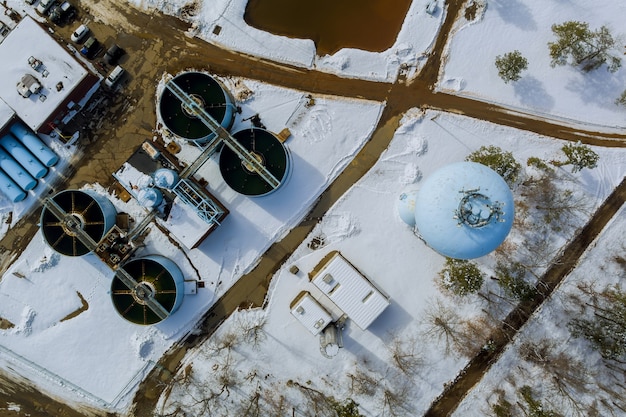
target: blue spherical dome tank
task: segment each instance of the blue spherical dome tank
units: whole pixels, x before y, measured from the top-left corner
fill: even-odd
[[[402,192],[399,197],[396,203],[396,207],[399,215],[402,220],[409,226],[414,227],[415,225],[415,204],[417,196],[417,191],[407,189]]]
[[[425,180],[416,196],[414,215],[417,232],[427,245],[445,257],[459,259],[471,259],[483,256],[493,251],[505,240],[511,229],[514,217],[514,205],[512,192],[502,177],[490,168],[474,162],[461,162],[448,165],[436,171]]]
[[[160,188],[171,190],[178,183],[179,179],[178,173],[172,169],[164,168],[159,168],[153,173],[153,177],[154,185]]]

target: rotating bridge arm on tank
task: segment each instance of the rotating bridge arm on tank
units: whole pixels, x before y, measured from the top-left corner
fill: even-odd
[[[80,223],[75,220],[74,216],[68,213],[62,208],[51,198],[47,198],[44,204],[44,208],[48,210],[58,219],[60,223],[66,226],[89,251],[94,251],[98,244],[81,228]]]
[[[75,220],[74,216],[68,213],[62,208],[51,198],[47,198],[43,206],[48,210],[73,233],[80,242],[91,251],[95,250],[98,244],[80,227],[80,223]],[[152,297],[148,297],[144,300],[146,306],[156,314],[162,320],[168,317],[169,313],[161,304]],[[117,270],[117,276],[131,291],[135,289],[139,288],[139,283],[121,267]]]
[[[261,177],[266,182],[274,189],[278,188],[280,183],[266,168],[263,164],[256,159],[253,155],[235,139],[198,103],[174,82],[171,79],[165,86],[209,128],[218,136],[214,140],[218,145],[221,140],[234,152],[238,155],[238,157]],[[186,176],[194,174],[192,170],[186,170]],[[210,146],[218,147],[212,144]]]
[[[162,320],[166,319],[170,314],[154,297],[155,296],[147,294],[141,297],[142,300],[148,308]],[[127,272],[123,268],[119,268],[117,272],[116,277],[128,288],[131,293],[135,293],[142,288],[140,284]]]

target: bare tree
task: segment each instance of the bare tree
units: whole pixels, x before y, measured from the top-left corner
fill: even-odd
[[[456,346],[461,340],[460,328],[461,320],[458,314],[452,309],[444,305],[440,300],[436,300],[435,303],[429,306],[425,314],[425,322],[426,328],[424,332],[427,336],[434,336],[439,340],[445,341],[445,353],[450,354],[451,350],[456,348]]]
[[[375,395],[378,390],[380,384],[378,380],[367,372],[357,367],[353,372],[348,374],[351,381],[351,385],[350,389],[352,393],[359,395],[371,396]]]
[[[327,396],[322,392],[309,386],[303,385],[297,382],[293,381],[291,385],[297,388],[303,396],[306,402],[305,411],[308,413],[312,413],[312,416],[319,417],[336,417],[336,414],[334,406],[336,403],[332,397]]]
[[[382,416],[387,416],[385,415],[396,417],[409,415],[413,415],[413,411],[408,409],[408,402],[410,397],[410,387],[408,381],[403,378],[400,382],[395,384],[390,380],[383,390]]]
[[[399,335],[394,335],[388,348],[392,363],[403,373],[407,375],[414,375],[420,367],[424,364],[424,360],[418,349],[417,350],[418,343],[413,337],[403,340]]]
[[[261,344],[267,337],[264,329],[267,319],[265,314],[247,314],[243,316],[239,316],[237,324],[243,336],[244,340],[251,344],[255,348],[259,348]]]

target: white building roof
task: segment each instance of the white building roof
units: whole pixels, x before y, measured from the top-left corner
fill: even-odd
[[[304,291],[304,294],[300,293],[296,299],[297,300],[291,307],[291,314],[314,335],[319,334],[332,320],[331,316],[319,303],[316,299],[312,297],[310,293]]]
[[[176,197],[173,202],[172,206],[167,219],[163,224],[176,239],[188,249],[193,249],[204,239],[211,229],[217,226],[215,223],[209,224],[202,219],[193,208]]]
[[[458,162],[446,166],[438,170],[427,178],[418,192],[415,204],[415,224],[420,235],[429,246],[444,256],[459,259],[471,259],[485,255],[497,248],[507,236],[513,224],[514,212],[513,195],[503,178],[489,167],[473,162]],[[488,218],[490,208],[499,207],[502,212],[497,216],[492,216],[491,220],[479,227],[473,227],[461,221],[458,215],[462,201],[468,201],[463,206],[467,213],[479,219]],[[465,198],[468,194],[475,193],[480,197],[474,200]]]
[[[364,276],[338,252],[330,253],[330,258],[312,278],[312,283],[334,302],[358,327],[364,330],[382,313],[389,304],[389,299],[384,295]]]
[[[0,77],[0,97],[32,130],[37,131],[40,127],[88,74],[87,70],[67,51],[52,38],[38,23],[29,16],[25,16],[0,44]],[[42,86],[40,93],[32,94],[27,98],[19,94],[16,86],[25,74],[33,75]],[[34,69],[28,61],[32,57],[42,62],[38,69]],[[57,86],[62,84],[62,88],[58,91]]]
[[[8,104],[6,104],[1,98],[0,101],[0,129],[1,129],[12,119],[15,114],[15,113]]]

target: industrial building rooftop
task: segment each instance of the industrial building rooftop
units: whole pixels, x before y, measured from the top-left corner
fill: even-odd
[[[0,69],[0,110],[0,129],[12,118],[11,110],[32,129],[37,132],[47,133],[51,131],[50,123],[57,123],[70,112],[97,82],[97,78],[93,75],[74,57],[58,43],[31,17],[25,16],[16,27],[7,34],[0,44],[0,62],[4,62]]]

